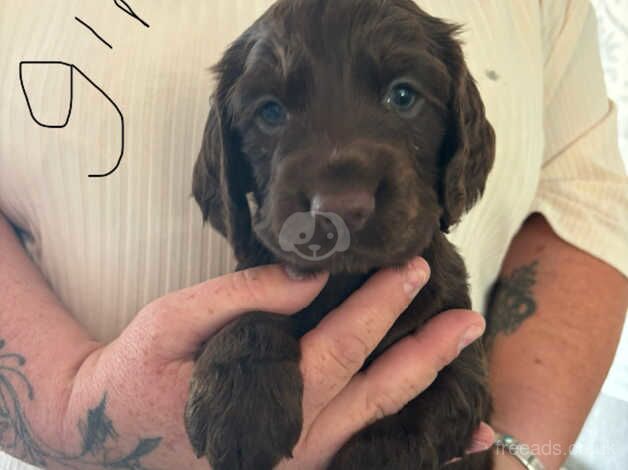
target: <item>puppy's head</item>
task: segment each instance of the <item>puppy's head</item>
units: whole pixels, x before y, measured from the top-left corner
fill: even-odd
[[[424,251],[438,230],[448,230],[481,195],[494,158],[494,133],[484,114],[484,107],[455,35],[458,28],[425,14],[410,0],[280,0],[234,43],[214,69],[218,79],[202,147],[194,172],[193,192],[207,219],[230,240],[239,259],[246,258],[260,241],[279,260],[301,271],[366,272],[373,268],[402,263]]]

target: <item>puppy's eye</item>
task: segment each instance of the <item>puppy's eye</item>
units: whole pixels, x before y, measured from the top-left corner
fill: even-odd
[[[264,131],[270,132],[275,131],[286,123],[288,115],[284,107],[276,100],[266,100],[258,109],[257,115],[258,117],[258,121]]]
[[[403,82],[392,85],[388,93],[384,99],[384,104],[391,109],[397,112],[404,117],[415,117],[420,109],[423,102],[418,93],[410,84]]]

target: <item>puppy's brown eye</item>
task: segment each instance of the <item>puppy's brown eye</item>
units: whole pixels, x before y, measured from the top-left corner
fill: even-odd
[[[287,113],[284,107],[276,100],[268,100],[261,105],[258,110],[258,121],[263,130],[270,132],[274,131],[285,124],[287,120]]]
[[[415,89],[408,83],[403,82],[401,83],[393,84],[384,99],[385,105],[405,117],[414,117],[418,112],[423,101]]]

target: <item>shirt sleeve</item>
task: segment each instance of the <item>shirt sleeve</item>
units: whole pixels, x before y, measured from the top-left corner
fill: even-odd
[[[617,133],[617,112],[614,104],[607,97],[598,46],[596,16],[589,2],[584,0],[542,0],[544,56],[544,111],[545,149],[538,190],[530,212],[542,213],[555,231],[562,239],[613,266],[628,276],[628,180],[619,151]]]

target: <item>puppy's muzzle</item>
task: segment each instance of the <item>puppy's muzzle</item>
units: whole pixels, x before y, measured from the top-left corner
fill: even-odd
[[[365,189],[358,191],[345,191],[330,193],[316,193],[311,201],[310,207],[310,211],[313,216],[319,215],[325,213],[334,213],[341,217],[351,231],[356,232],[363,228],[367,223],[375,211],[375,198],[373,194]]]

